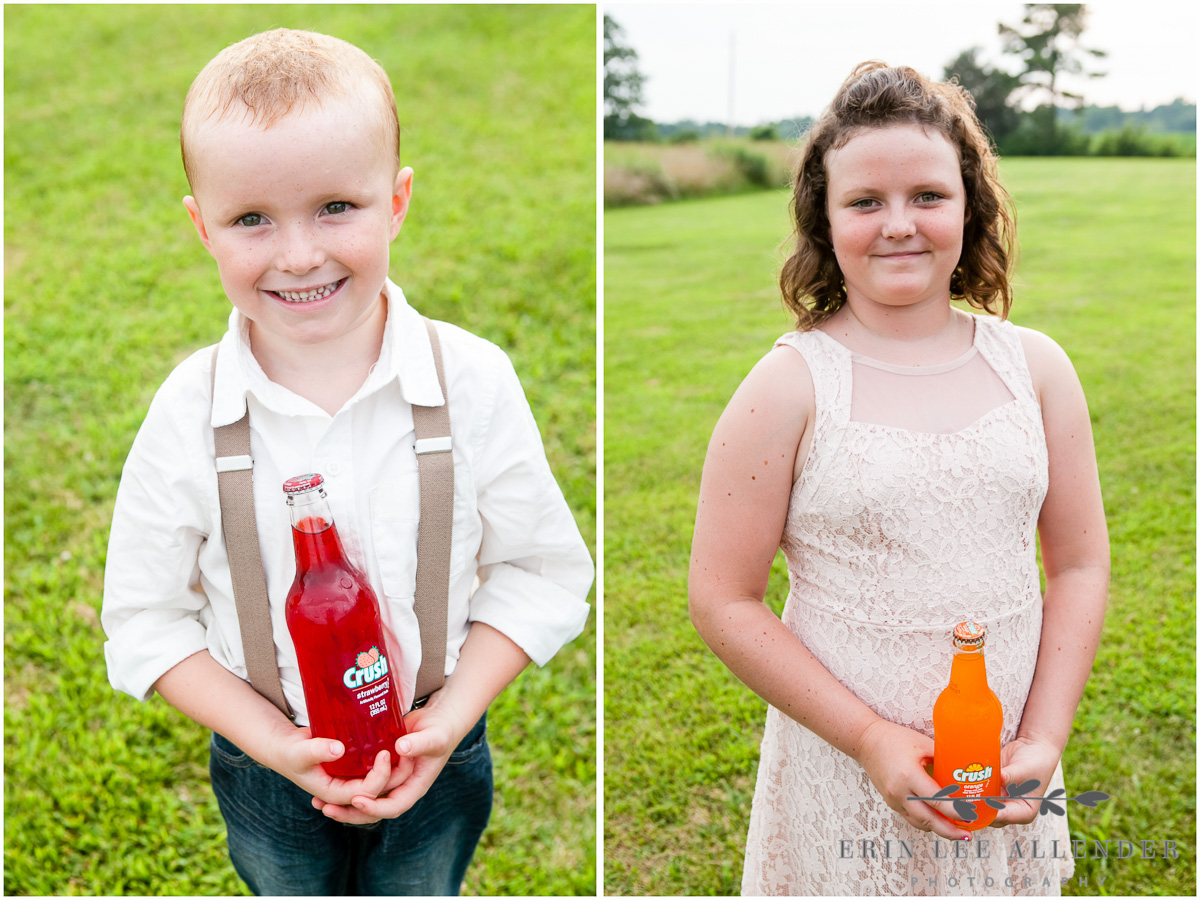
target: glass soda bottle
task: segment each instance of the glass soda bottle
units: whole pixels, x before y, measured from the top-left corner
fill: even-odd
[[[388,749],[395,764],[395,741],[406,732],[401,701],[394,673],[401,660],[388,646],[376,596],[364,575],[347,558],[332,517],[321,474],[309,474],[288,479],[283,486],[290,512],[297,571],[285,603],[286,622],[295,645],[312,736],[337,739],[343,743],[346,751],[337,761],[322,763],[326,771],[335,778],[356,779],[366,775],[380,749]]]
[[[962,622],[955,627],[953,635],[954,654],[948,684],[936,701],[933,709],[934,741],[933,778],[942,788],[956,783],[960,787],[950,797],[963,800],[1001,796],[1000,738],[1003,718],[1000,700],[988,686],[984,659],[985,629],[976,622]],[[983,802],[971,803],[978,817],[970,822],[952,821],[965,830],[972,831],[987,827],[995,818],[997,810]]]

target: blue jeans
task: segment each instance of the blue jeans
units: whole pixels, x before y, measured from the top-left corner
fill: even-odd
[[[486,713],[458,746],[426,795],[400,817],[360,827],[334,822],[312,807],[310,794],[286,778],[254,761],[227,739],[214,733],[210,749],[210,770],[213,788],[227,826],[227,841],[233,866],[256,895],[402,895],[453,896],[459,893],[464,874],[489,816],[492,804],[492,763],[486,736]]]

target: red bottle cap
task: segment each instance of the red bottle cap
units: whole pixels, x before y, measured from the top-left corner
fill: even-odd
[[[983,626],[974,622],[961,622],[955,628],[953,634],[954,646],[966,649],[976,649],[982,647],[985,641],[985,630]]]
[[[324,484],[324,479],[322,475],[314,473],[303,475],[290,478],[284,482],[283,487],[284,493],[289,495],[303,493],[320,488]]]

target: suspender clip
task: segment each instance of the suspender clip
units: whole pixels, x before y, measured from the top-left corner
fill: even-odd
[[[430,453],[445,452],[452,450],[451,436],[446,435],[437,437],[425,438],[420,438],[415,441],[415,451],[418,455]]]
[[[236,471],[249,470],[253,468],[253,463],[252,458],[248,455],[237,455],[233,456],[220,456],[215,458],[216,471],[220,473],[232,471]]]

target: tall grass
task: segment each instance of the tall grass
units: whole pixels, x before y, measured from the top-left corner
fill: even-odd
[[[252,33],[281,25],[325,31],[351,41],[379,59],[394,81],[402,126],[402,156],[416,171],[412,208],[391,256],[391,274],[421,312],[460,324],[508,349],[539,421],[552,466],[590,546],[595,546],[595,10],[579,6],[206,6],[12,5],[5,7],[5,894],[235,894],[245,891],[225,856],[223,824],[207,783],[207,734],[158,699],[142,705],[108,687],[98,619],[109,517],[124,458],[156,387],[187,353],[220,337],[228,312],[214,265],[197,240],[179,200],[188,192],[178,154],[178,118],[190,80],[218,50]],[[464,889],[474,894],[592,894],[595,890],[595,631],[591,627],[543,669],[526,671],[496,702],[488,719],[498,783],[495,810]]]
[[[689,623],[686,599],[689,550],[701,468],[711,428],[737,385],[777,335],[792,327],[777,297],[778,244],[789,232],[783,191],[608,212],[605,216],[605,887],[611,895],[737,894],[765,706],[708,651]],[[1193,895],[1195,888],[1195,257],[1195,170],[1190,160],[1006,160],[1002,174],[1016,197],[1022,250],[1013,320],[1051,334],[1071,355],[1089,398],[1112,546],[1112,583],[1103,641],[1063,760],[1069,792],[1102,789],[1113,799],[1092,810],[1071,804],[1070,826],[1078,839],[1145,840],[1176,840],[1178,859],[1081,859],[1065,894]],[[767,602],[778,613],[787,592],[781,556],[773,568]]]
[[[604,203],[606,207],[641,206],[677,200],[731,195],[787,185],[800,150],[794,142],[735,137],[706,139],[681,143],[659,143],[606,141],[604,145]],[[1080,132],[1068,132],[1067,147],[1058,155],[1113,157],[1195,157],[1196,135],[1179,133],[1155,134],[1131,126],[1090,135]],[[1021,134],[1009,140],[1008,155],[1038,155],[1039,136]]]
[[[606,207],[650,205],[665,201],[734,194],[785,186],[789,181],[795,149],[784,142],[729,138],[674,144],[662,144],[607,141],[604,145],[604,203]]]

